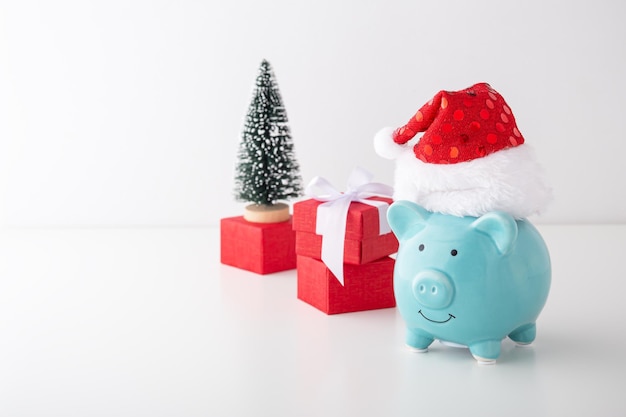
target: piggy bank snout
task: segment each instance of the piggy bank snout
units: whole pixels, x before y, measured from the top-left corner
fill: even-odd
[[[412,285],[412,290],[414,296],[420,304],[427,308],[436,309],[441,309],[447,307],[452,301],[454,293],[454,288],[450,279],[442,272],[434,270],[426,270],[417,274],[413,280]]]

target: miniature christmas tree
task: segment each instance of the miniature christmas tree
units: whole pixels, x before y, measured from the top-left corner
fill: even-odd
[[[278,201],[300,196],[302,191],[301,178],[299,172],[299,165],[296,161],[286,113],[278,87],[268,61],[262,60],[253,95],[246,118],[238,155],[239,161],[237,165],[235,194],[237,200],[253,203],[246,207],[244,218],[250,221],[270,223],[289,220],[289,206]]]

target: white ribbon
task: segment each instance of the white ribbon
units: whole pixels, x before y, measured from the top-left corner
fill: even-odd
[[[347,185],[347,190],[343,193],[339,192],[324,178],[318,176],[312,179],[305,189],[306,195],[316,200],[325,202],[318,206],[317,213],[316,234],[322,235],[321,259],[335,276],[342,286],[344,285],[343,263],[344,245],[348,212],[351,202],[359,202],[378,208],[379,218],[379,234],[385,234],[391,232],[386,216],[388,204],[377,200],[368,200],[367,197],[378,196],[392,197],[393,188],[384,184],[370,182],[374,175],[357,166],[350,175]],[[320,190],[321,194],[315,193],[316,188]]]

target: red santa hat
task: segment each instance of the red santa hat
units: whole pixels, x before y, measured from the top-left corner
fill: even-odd
[[[480,83],[459,91],[440,91],[427,103],[402,127],[382,129],[375,137],[374,144],[377,154],[396,161],[394,200],[411,200],[431,211],[461,216],[479,216],[493,210],[505,211],[520,219],[542,211],[551,197],[551,190],[543,183],[542,170],[519,130],[512,112],[504,98],[486,83]],[[416,140],[411,140],[422,132],[422,136]]]
[[[517,146],[524,143],[524,139],[517,127],[513,114],[503,97],[486,83],[480,83],[460,91],[440,91],[430,101],[420,108],[405,125],[392,131],[383,129],[376,137],[375,142],[376,151],[382,156],[392,158],[402,151],[404,145],[420,132],[425,132],[419,141],[413,148],[416,157],[425,163],[442,164],[454,164],[480,158],[501,150]]]

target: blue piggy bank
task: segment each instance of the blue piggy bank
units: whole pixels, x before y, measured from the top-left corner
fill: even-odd
[[[551,269],[549,253],[543,239],[533,225],[525,220],[517,220],[504,212],[491,212],[479,217],[460,217],[430,212],[410,201],[396,201],[389,207],[387,218],[400,243],[394,271],[394,289],[397,305],[407,327],[406,343],[411,348],[424,353],[435,339],[452,344],[467,346],[474,357],[482,364],[494,363],[500,354],[502,340],[507,337],[522,345],[530,344],[536,337],[536,320],[546,302],[550,287]]]

